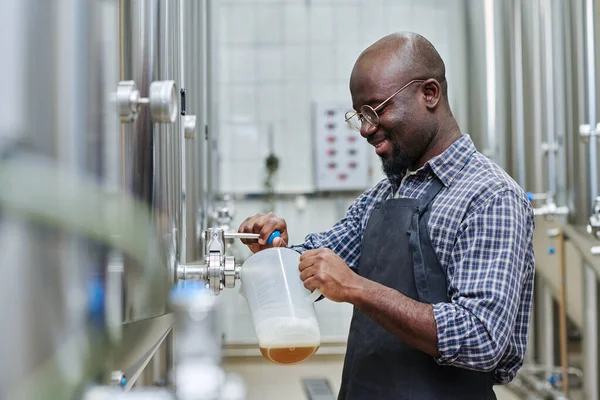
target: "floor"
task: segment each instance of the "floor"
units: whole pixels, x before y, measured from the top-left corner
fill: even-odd
[[[293,366],[280,366],[272,364],[259,357],[229,357],[224,360],[223,366],[227,372],[237,374],[243,378],[247,386],[247,400],[279,400],[285,398],[285,400],[307,400],[301,380],[309,378],[323,378],[328,381],[334,393],[338,391],[343,359],[342,355],[316,355],[309,360]],[[499,386],[495,388],[498,400],[520,400],[517,396],[506,387]]]

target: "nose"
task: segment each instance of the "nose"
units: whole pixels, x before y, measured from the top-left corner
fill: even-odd
[[[370,136],[377,131],[377,127],[373,125],[366,120],[361,125],[360,133],[362,137],[366,139]]]

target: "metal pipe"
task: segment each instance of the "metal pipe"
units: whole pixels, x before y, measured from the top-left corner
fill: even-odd
[[[179,263],[187,263],[187,225],[186,202],[186,144],[183,120],[184,116],[180,115],[180,124],[179,128],[180,138],[180,214],[180,223],[179,252]],[[184,44],[185,30],[185,0],[179,0],[179,7],[179,71],[180,89],[186,89],[185,72],[185,48]]]
[[[600,360],[598,356],[598,317],[597,313],[598,299],[597,287],[598,283],[597,277],[591,267],[585,265],[584,297],[585,317],[584,351],[585,375],[586,373],[585,385],[587,398],[599,399],[600,393],[598,378],[598,369]],[[595,41],[594,0],[585,0],[585,21],[587,80],[587,89],[588,123],[592,127],[596,127],[596,98]],[[589,200],[591,205],[598,194],[598,178],[597,141],[593,137],[589,144],[589,158],[588,162],[589,180]]]
[[[548,190],[553,199],[556,195],[556,156],[555,149],[556,143],[555,132],[556,128],[555,119],[554,88],[554,75],[553,44],[552,35],[553,31],[552,22],[552,4],[551,0],[543,0],[542,7],[540,8],[543,33],[543,42],[545,81],[545,91],[544,102],[546,115],[544,119],[546,122],[546,142],[548,146],[548,151],[546,152],[547,160],[547,168]]]
[[[553,310],[553,298],[548,284],[544,281],[542,288],[542,315],[544,323],[541,325],[545,328],[543,331],[543,363],[549,367],[554,366],[554,343],[555,339],[554,335]]]
[[[497,150],[496,125],[496,56],[495,34],[494,13],[494,0],[485,0],[484,7],[485,46],[486,58],[486,86],[487,126],[486,132],[487,144],[486,155],[497,161],[498,157]]]
[[[203,264],[180,264],[177,269],[177,276],[179,280],[190,280],[204,282],[208,279],[208,266]]]
[[[209,209],[215,204],[217,195],[220,191],[219,182],[218,139],[218,107],[215,94],[218,81],[218,60],[217,47],[215,46],[216,28],[213,24],[217,16],[215,11],[218,6],[217,2],[212,0],[201,1],[204,5],[205,36],[205,41],[207,60],[205,64],[206,88],[206,126],[202,129],[207,129],[207,209]]]
[[[519,371],[527,372],[535,374],[543,373],[550,374],[555,374],[563,372],[561,367],[556,367],[554,366],[550,368],[544,365],[528,364],[522,366],[522,367]],[[571,367],[567,367],[567,373],[582,379],[584,377],[582,369]]]
[[[585,0],[586,12],[585,10],[586,26],[586,53],[587,75],[587,94],[588,116],[588,124],[592,127],[596,127],[596,96],[595,41],[594,0]],[[594,200],[598,195],[598,178],[597,141],[593,137],[589,144],[589,194],[590,204],[594,204]]]
[[[580,206],[582,200],[587,203],[586,195],[583,199],[578,198],[578,189],[581,194],[581,189],[577,183],[580,178],[578,163],[577,150],[580,146],[580,142],[577,129],[574,129],[582,119],[576,118],[574,110],[573,103],[578,103],[579,99],[577,95],[581,96],[581,91],[577,91],[576,81],[574,82],[574,72],[577,68],[573,62],[565,62],[564,69],[565,99],[570,99],[569,102],[565,102],[565,121],[563,125],[565,130],[564,140],[565,152],[561,166],[564,170],[561,177],[565,183],[565,197],[562,202],[572,210],[571,217],[571,222],[579,224],[583,213],[575,211],[585,209]],[[575,60],[580,69],[582,63],[578,62],[577,57],[581,57],[581,52],[577,52],[577,45],[573,43],[578,37],[576,30],[576,23],[573,21],[575,13],[571,2],[559,2],[562,8],[558,14],[559,20],[558,24],[564,26],[564,37],[561,35],[563,54],[564,60]],[[569,169],[567,165],[573,166]]]
[[[541,149],[543,139],[542,98],[542,89],[541,76],[536,72],[542,70],[540,51],[541,47],[540,28],[540,5],[539,0],[534,0],[530,2],[532,19],[531,24],[532,34],[532,70],[536,71],[531,78],[532,84],[533,111],[532,115],[533,127],[533,148],[538,150],[533,152],[534,164],[534,170],[539,172],[534,175],[534,192],[547,192],[544,183],[544,172],[543,157]]]
[[[599,347],[599,337],[597,308],[598,300],[597,286],[598,278],[595,272],[590,266],[586,264],[584,273],[585,281],[583,282],[584,290],[584,340],[583,344],[584,364],[584,372],[585,376],[584,383],[586,398],[592,399],[596,399],[600,398],[600,392],[598,384],[598,366],[600,361],[598,353]]]
[[[557,253],[558,261],[559,289],[559,321],[560,357],[562,376],[562,391],[568,396],[568,375],[567,371],[568,367],[567,352],[567,313],[566,308],[567,304],[566,293],[565,253],[565,247],[563,230],[559,228],[556,236],[558,255]]]
[[[513,30],[514,34],[513,43],[513,72],[514,76],[513,85],[514,101],[513,112],[514,116],[513,123],[513,127],[516,138],[516,177],[519,184],[522,188],[527,188],[526,165],[526,153],[524,111],[524,94],[523,87],[524,83],[523,74],[523,55],[522,8],[521,0],[515,0],[513,11]]]
[[[534,375],[527,372],[523,372],[518,375],[524,382],[533,387],[534,391],[539,394],[546,396],[550,396],[551,399],[558,400],[568,400],[565,394],[553,388],[551,384],[548,381],[540,379]]]
[[[509,388],[520,398],[523,398],[529,400],[545,400],[536,392],[521,379],[518,374],[507,386]]]
[[[549,25],[552,29],[553,36],[551,45],[553,46],[553,58],[552,63],[554,67],[554,92],[552,96],[554,104],[554,120],[555,124],[554,137],[557,149],[556,156],[556,169],[555,173],[556,185],[556,204],[567,205],[567,181],[566,177],[567,165],[567,110],[569,107],[567,103],[567,83],[566,66],[568,58],[566,56],[566,29],[564,18],[568,4],[561,0],[551,0],[549,7],[551,20]]]

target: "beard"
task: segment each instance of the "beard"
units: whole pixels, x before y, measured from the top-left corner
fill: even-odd
[[[382,168],[385,175],[391,180],[396,181],[400,179],[400,177],[404,175],[406,171],[413,163],[412,158],[408,155],[406,151],[396,143],[392,143],[392,153],[390,159],[381,158],[382,164]]]

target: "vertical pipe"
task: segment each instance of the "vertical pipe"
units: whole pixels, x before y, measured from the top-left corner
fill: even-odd
[[[554,83],[554,93],[551,94],[555,105],[554,114],[555,126],[554,135],[558,148],[556,156],[556,168],[555,172],[556,184],[556,203],[560,205],[568,205],[567,200],[567,151],[568,147],[567,134],[568,130],[567,125],[567,118],[569,106],[567,100],[568,99],[567,82],[570,77],[567,73],[567,65],[570,59],[567,53],[566,41],[567,36],[565,15],[568,14],[567,10],[568,4],[562,0],[551,0],[549,5],[551,12],[551,16],[550,27],[554,27],[551,31],[553,38],[552,43],[553,47]]]
[[[559,228],[557,239],[558,258],[559,292],[559,326],[560,348],[560,362],[562,374],[562,389],[563,393],[568,394],[568,375],[567,371],[568,367],[567,350],[567,312],[566,307],[567,303],[566,294],[565,252],[564,232]]]
[[[104,123],[102,135],[105,144],[102,156],[106,189],[112,192],[120,192],[122,183],[121,158],[123,154],[122,144],[121,129],[117,115],[108,99],[104,104],[102,116]],[[122,254],[115,250],[111,250],[107,258],[105,300],[106,324],[112,338],[120,341],[123,316],[123,281],[124,267]],[[115,82],[119,82],[119,42],[117,34],[113,33],[113,36],[104,38],[104,45],[102,49],[102,79],[104,90],[109,94],[114,88]],[[105,32],[120,32],[119,21],[119,0],[100,2],[99,19]]]
[[[598,354],[598,324],[597,307],[598,303],[597,284],[597,277],[591,267],[585,265],[585,294],[584,298],[585,316],[585,332],[584,337],[586,386],[587,398],[599,398],[600,392],[598,382],[599,359]],[[596,127],[596,101],[595,60],[595,47],[594,0],[585,0],[585,24],[587,79],[587,91],[588,123],[592,127]],[[597,149],[597,141],[593,137],[589,144],[589,200],[591,205],[598,194]]]
[[[22,128],[26,110],[24,99],[25,95],[20,83],[25,81],[25,50],[23,44],[27,39],[26,32],[28,27],[25,22],[30,22],[27,18],[27,1],[7,1],[2,5],[3,11],[0,15],[0,36],[6,40],[0,40],[0,54],[6,57],[0,68],[0,85],[3,89],[0,98],[0,147],[4,140],[9,141],[17,139],[22,133]]]
[[[542,326],[544,327],[543,334],[543,340],[542,363],[549,368],[554,368],[554,343],[555,343],[553,314],[553,298],[548,284],[544,281],[542,288],[542,314],[543,322]]]
[[[532,19],[531,23],[532,35],[532,69],[534,72],[531,79],[532,83],[533,113],[532,117],[533,121],[533,146],[532,151],[534,160],[535,172],[534,192],[542,192],[547,190],[544,184],[544,169],[542,152],[541,151],[543,122],[542,115],[542,86],[541,77],[539,73],[542,69],[540,51],[541,47],[540,30],[540,5],[539,0],[532,0],[531,5]]]
[[[599,333],[598,326],[598,310],[597,303],[598,299],[597,286],[597,276],[591,266],[585,264],[585,269],[583,286],[584,290],[584,341],[583,345],[584,363],[584,377],[585,399],[596,399],[600,398],[600,392],[598,384],[598,372],[599,358],[598,353],[599,349],[598,342],[598,337]]]
[[[124,44],[122,48],[122,54],[124,66],[123,79],[134,80],[142,97],[148,97],[149,84],[155,79],[156,73],[155,62],[156,56],[154,42],[157,28],[156,23],[156,15],[158,7],[158,0],[132,0],[123,2],[126,6],[126,16],[123,22],[125,31]],[[128,188],[136,197],[153,206],[154,178],[154,126],[151,120],[148,107],[141,107],[134,123],[124,125],[125,150],[127,162],[125,174],[126,184]]]
[[[219,185],[219,180],[218,133],[217,129],[218,123],[218,112],[215,94],[217,82],[218,60],[217,48],[215,45],[215,27],[213,23],[216,17],[215,12],[216,7],[218,6],[214,0],[205,0],[201,2],[204,4],[205,26],[205,45],[206,51],[204,55],[205,60],[206,92],[206,101],[207,141],[207,201],[206,205],[208,210],[214,205],[216,197],[220,190]]]
[[[587,74],[587,80],[588,122],[592,128],[596,126],[596,109],[595,54],[595,38],[594,5],[594,0],[586,0],[586,10],[584,14],[586,19],[586,52]],[[589,144],[589,164],[590,204],[593,204],[595,199],[598,195],[597,146],[597,141],[592,139]]]
[[[553,43],[552,36],[553,30],[551,9],[552,11],[552,0],[542,0],[541,15],[543,26],[543,42],[545,78],[545,94],[544,98],[546,129],[546,142],[548,146],[548,150],[546,154],[547,160],[547,168],[548,190],[551,196],[556,196],[556,153],[553,148],[556,144],[555,132],[556,128],[555,119],[554,88],[554,76]]]
[[[180,115],[179,133],[180,139],[180,217],[180,226],[179,251],[179,263],[187,263],[187,258],[186,248],[187,242],[187,226],[186,203],[186,141],[185,137],[183,116]],[[179,5],[179,72],[180,88],[185,89],[185,49],[184,45],[185,29],[185,0],[180,0]]]
[[[486,92],[487,96],[486,100],[487,114],[487,147],[486,151],[488,156],[497,161],[498,156],[497,151],[496,124],[496,55],[495,35],[494,12],[494,0],[485,0],[484,6],[485,32],[486,68]]]
[[[517,180],[522,188],[527,189],[526,166],[526,156],[525,152],[526,146],[525,139],[524,106],[524,101],[523,86],[524,82],[523,75],[523,57],[522,52],[523,43],[522,20],[522,7],[521,0],[515,0],[513,11],[514,31],[513,50],[514,48],[514,60],[513,67],[514,81],[513,85],[514,101],[513,113],[514,117],[513,123],[513,127],[516,137],[516,174]]]

